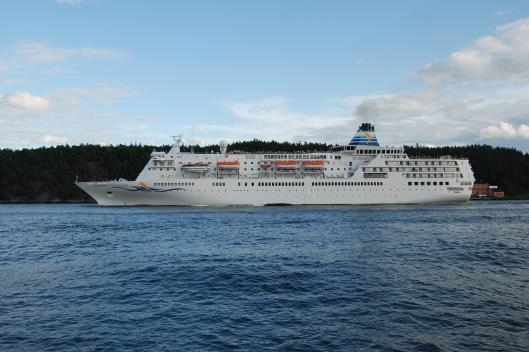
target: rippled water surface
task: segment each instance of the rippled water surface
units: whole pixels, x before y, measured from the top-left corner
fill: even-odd
[[[467,204],[415,206],[212,208],[102,208],[92,205],[0,205],[0,351],[428,351],[529,351],[529,202],[473,202]]]

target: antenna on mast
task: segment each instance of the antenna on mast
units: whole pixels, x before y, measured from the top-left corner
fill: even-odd
[[[194,124],[192,124],[191,139],[192,142],[194,139]],[[191,154],[194,154],[194,145],[191,144],[190,147]]]
[[[179,135],[175,135],[170,137],[173,139],[174,143],[173,148],[176,148],[177,152],[181,152],[182,139],[182,135],[181,134]]]

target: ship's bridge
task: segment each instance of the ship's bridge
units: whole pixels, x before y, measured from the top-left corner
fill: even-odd
[[[333,153],[341,153],[359,155],[357,154],[364,155],[375,155],[379,154],[388,155],[400,155],[404,154],[404,149],[397,147],[382,147],[378,146],[374,147],[364,146],[359,146],[344,145],[340,146],[335,146],[330,148]]]

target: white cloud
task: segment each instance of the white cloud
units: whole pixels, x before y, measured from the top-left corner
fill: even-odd
[[[529,79],[529,17],[497,27],[495,36],[487,36],[479,38],[471,45],[455,52],[447,59],[428,64],[417,71],[418,75],[428,84],[436,84],[446,82],[479,81],[525,81]]]
[[[266,97],[261,99],[248,101],[227,101],[222,104],[229,109],[232,113],[241,118],[252,120],[266,120],[271,122],[278,119],[284,120],[285,115],[290,115],[288,103],[287,99],[283,97],[274,96],[270,97]]]
[[[82,0],[56,0],[57,5],[58,4],[65,5],[79,5],[84,1]]]
[[[419,91],[419,92],[371,97],[366,98],[360,102],[356,109],[356,114],[360,117],[364,119],[373,121],[382,118],[388,118],[393,119],[395,118],[420,116],[434,113],[443,107],[443,98],[439,92],[435,91]]]
[[[108,85],[99,85],[92,87],[70,87],[57,89],[49,94],[50,99],[55,102],[56,105],[66,110],[70,110],[77,107],[82,104],[92,103],[98,105],[110,105],[116,100],[140,95],[142,93],[139,90],[131,87]]]
[[[53,134],[47,134],[43,136],[40,139],[42,143],[50,145],[63,144],[69,143],[69,139],[66,137]]]
[[[316,131],[326,128],[332,128],[338,126],[342,126],[352,119],[349,112],[343,113],[343,111],[331,113],[311,113],[296,111],[289,100],[284,97],[279,97],[275,96],[255,100],[245,101],[234,101],[234,100],[223,102],[222,105],[232,112],[239,120],[239,124],[221,125],[211,125],[199,126],[204,130],[215,130],[225,134],[221,137],[229,140],[245,138],[259,138],[285,140],[299,139],[299,135],[305,138],[319,139],[319,135]],[[229,133],[232,135],[227,135],[224,133]]]
[[[126,53],[120,50],[109,48],[81,47],[79,48],[56,48],[40,42],[32,41],[21,41],[11,46],[8,50],[9,55],[21,61],[29,63],[47,64],[76,59],[120,59],[126,57]]]
[[[529,126],[525,124],[521,124],[518,128],[517,132],[520,137],[525,139],[529,139]]]
[[[36,68],[38,73],[59,75],[60,74],[75,72],[70,68],[61,67],[57,65],[77,60],[118,60],[126,58],[128,54],[121,50],[110,48],[82,47],[78,48],[67,48],[53,47],[41,42],[33,41],[20,41],[10,46],[7,50],[0,52],[0,74],[15,74],[19,75],[23,73],[33,72]]]
[[[139,117],[133,114],[123,115],[115,111],[107,111],[107,105],[112,103],[116,99],[124,98],[138,93],[132,88],[103,85],[92,87],[79,87],[53,91],[41,97],[24,92],[17,92],[0,96],[0,147],[17,147],[38,146],[43,144],[86,143],[97,143],[103,141],[110,143],[145,141],[143,137],[152,140],[152,125],[147,128],[139,128]],[[159,139],[160,143],[167,140]],[[129,123],[134,128],[128,128]]]
[[[507,139],[520,138],[529,139],[529,126],[525,124],[520,124],[517,128],[510,123],[505,122],[501,121],[499,125],[495,125],[489,126],[481,130],[480,133],[481,137],[485,139],[493,138],[498,139]]]
[[[271,97],[248,101],[232,101],[224,104],[238,119],[235,123],[223,124],[195,125],[196,130],[203,133],[216,133],[217,136],[231,140],[245,138],[258,138],[288,140],[314,140],[335,143],[346,143],[360,123],[365,121],[374,122],[381,142],[385,145],[419,144],[426,145],[457,145],[482,142],[481,140],[490,138],[491,133],[482,132],[475,126],[496,126],[499,120],[518,126],[515,133],[498,132],[497,136],[522,139],[529,134],[529,128],[523,122],[529,114],[529,84],[508,85],[484,88],[473,85],[422,90],[398,94],[383,94],[359,97],[353,96],[340,99],[334,99],[320,107],[323,113],[302,111],[293,107],[295,102],[283,97]]]
[[[50,102],[45,98],[21,91],[19,91],[4,95],[0,94],[0,104],[9,107],[30,110],[46,110],[50,108]]]

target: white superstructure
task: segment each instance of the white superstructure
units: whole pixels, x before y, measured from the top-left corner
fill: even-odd
[[[468,201],[471,194],[474,177],[468,160],[448,157],[411,159],[406,155],[403,148],[379,146],[373,125],[364,122],[348,145],[336,146],[325,152],[301,153],[228,153],[225,141],[220,143],[221,154],[196,154],[181,151],[181,138],[177,139],[175,144],[169,152],[153,152],[149,161],[135,181],[80,182],[76,183],[101,205],[110,206],[149,205],[256,205],[281,204],[382,204]]]

